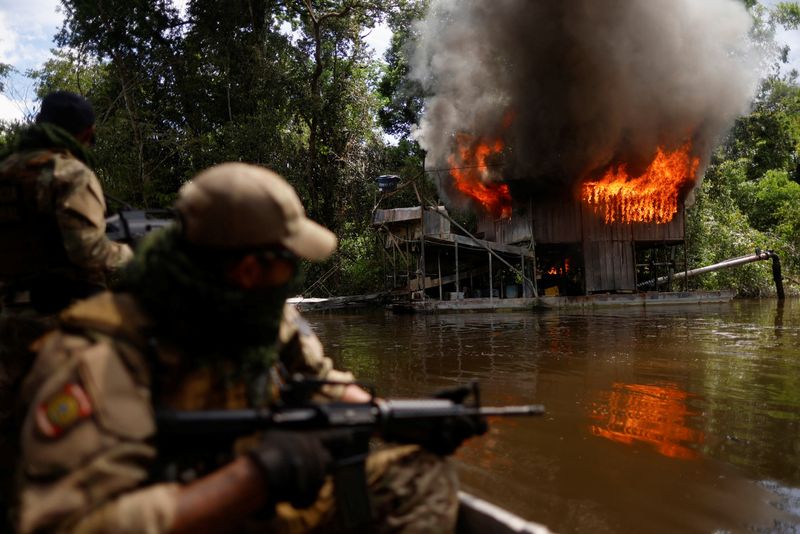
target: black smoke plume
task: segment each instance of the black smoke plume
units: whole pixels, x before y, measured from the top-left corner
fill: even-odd
[[[432,0],[427,16],[417,27],[419,37],[412,61],[412,77],[422,82],[431,96],[426,100],[424,116],[415,135],[427,153],[427,167],[446,168],[459,132],[487,138],[502,137],[507,142],[501,172],[487,174],[507,181],[516,195],[555,188],[566,190],[618,163],[627,162],[633,174],[652,160],[659,146],[675,149],[691,140],[695,155],[701,158],[700,175],[715,144],[737,116],[746,112],[757,85],[759,61],[747,37],[753,21],[739,0]],[[449,186],[447,173],[440,173],[442,192],[456,200]]]

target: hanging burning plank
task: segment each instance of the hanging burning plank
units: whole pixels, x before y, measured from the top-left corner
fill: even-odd
[[[629,173],[627,163],[610,167],[599,180],[583,182],[581,189],[581,198],[594,209],[595,213],[602,217],[606,223],[631,223],[638,222],[664,224],[670,222],[678,211],[679,197],[694,186],[700,164],[700,158],[692,154],[692,145],[686,142],[681,148],[669,152],[662,148],[658,148],[654,159],[641,175],[633,176]]]

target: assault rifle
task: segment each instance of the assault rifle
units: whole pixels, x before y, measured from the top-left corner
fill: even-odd
[[[137,243],[147,234],[152,231],[166,226],[173,222],[174,216],[170,210],[148,210],[124,209],[106,218],[106,234],[110,240],[126,243],[133,246]]]
[[[319,432],[325,445],[335,460],[333,471],[335,493],[343,527],[350,529],[362,525],[373,518],[364,469],[370,437],[379,436],[389,442],[420,445],[438,454],[452,454],[465,439],[485,433],[487,426],[486,418],[498,416],[533,416],[545,414],[544,406],[538,405],[481,407],[478,383],[474,381],[471,385],[448,390],[426,399],[381,400],[377,399],[364,403],[284,403],[274,408],[257,410],[183,411],[158,410],[156,414],[159,442],[169,448],[191,450],[199,446],[213,447],[267,429]],[[289,387],[289,394],[300,392],[303,398],[308,389],[333,382],[306,379],[301,382],[293,382]]]
[[[169,225],[175,218],[174,211],[167,209],[139,209],[127,202],[106,192],[105,195],[107,203],[113,203],[119,206],[119,210],[106,218],[106,235],[110,240],[125,243],[134,247],[145,235],[152,231]]]

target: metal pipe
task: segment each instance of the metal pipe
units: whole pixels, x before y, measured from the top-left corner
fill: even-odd
[[[672,275],[672,280],[678,280],[716,271],[727,268],[735,267],[758,261],[764,261],[772,258],[777,255],[770,251],[762,251],[758,250],[755,254],[734,258],[708,266],[676,273]],[[638,284],[639,288],[656,285],[657,286],[669,281],[669,276],[664,276],[653,280],[649,280]]]
[[[782,281],[783,279],[781,269],[780,259],[778,255],[773,252],[769,251],[772,257],[773,263],[772,267],[773,277],[776,286],[776,290],[777,296],[779,300],[785,300],[785,295]]]

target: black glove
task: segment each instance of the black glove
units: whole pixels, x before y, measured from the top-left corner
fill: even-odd
[[[266,480],[271,503],[287,501],[297,508],[306,508],[315,502],[332,460],[331,456],[316,434],[308,432],[269,431],[264,434],[261,446],[251,452],[250,456],[261,469]]]
[[[440,455],[452,455],[462,444],[466,440],[474,436],[484,434],[488,428],[485,419],[480,416],[453,416],[445,419],[437,423],[435,427],[431,428],[429,436],[421,445],[430,451]]]
[[[485,418],[478,415],[446,418],[431,430],[430,439],[422,445],[432,452],[443,455],[451,455],[459,448],[464,441],[474,436],[484,434],[488,428]],[[465,400],[474,392],[474,388],[461,386],[436,392],[431,397],[449,400],[457,404],[464,404]]]

